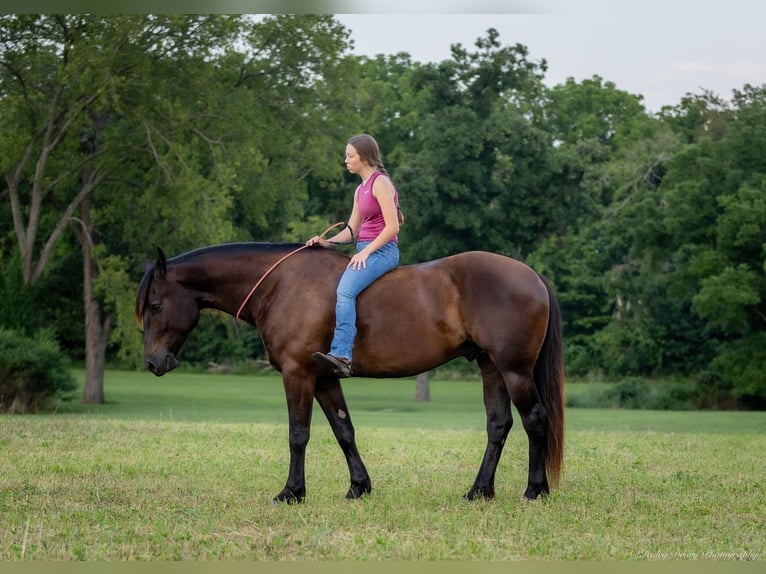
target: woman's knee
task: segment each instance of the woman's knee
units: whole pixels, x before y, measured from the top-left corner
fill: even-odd
[[[351,302],[356,300],[357,294],[352,290],[339,287],[336,292],[337,301],[342,302]]]

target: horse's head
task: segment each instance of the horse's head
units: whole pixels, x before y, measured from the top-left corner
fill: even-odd
[[[144,359],[146,367],[157,376],[161,376],[178,366],[176,356],[190,331],[195,327],[199,319],[200,312],[192,291],[179,282],[176,277],[171,278],[165,256],[161,249],[157,248],[157,258],[154,266],[148,266],[138,288],[136,304],[136,320],[144,332]]]

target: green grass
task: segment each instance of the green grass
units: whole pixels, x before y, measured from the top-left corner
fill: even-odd
[[[566,471],[560,489],[546,500],[530,504],[520,500],[526,481],[526,436],[517,420],[498,470],[496,499],[469,503],[460,498],[473,481],[485,444],[481,390],[479,382],[434,381],[430,404],[415,404],[413,380],[349,380],[344,385],[361,452],[373,479],[373,495],[359,501],[344,501],[349,478],[343,457],[320,410],[316,409],[306,464],[308,498],[302,506],[271,506],[270,501],[285,483],[288,460],[286,410],[281,383],[276,377],[213,376],[175,372],[159,379],[145,373],[108,372],[105,388],[108,405],[61,404],[56,415],[3,417],[0,432],[0,552],[0,560],[162,560],[185,559],[323,560],[392,559],[485,560],[527,559],[652,560],[664,558],[763,559],[766,536],[766,465],[766,413],[632,411],[571,409],[567,413]]]

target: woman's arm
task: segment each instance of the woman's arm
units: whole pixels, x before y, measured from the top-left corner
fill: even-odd
[[[352,210],[346,225],[347,226],[330,239],[326,239],[316,236],[307,241],[306,245],[310,246],[318,244],[324,247],[332,247],[338,245],[347,244],[353,242],[360,229],[361,221],[357,204],[356,194],[355,192]]]

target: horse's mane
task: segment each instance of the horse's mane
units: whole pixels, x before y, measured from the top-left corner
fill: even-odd
[[[173,257],[167,260],[168,264],[178,264],[210,256],[219,257],[225,255],[245,255],[255,252],[265,254],[275,253],[279,254],[297,249],[304,244],[298,243],[256,242],[234,242],[200,247]],[[148,300],[148,295],[155,273],[155,265],[151,265],[146,270],[139,284],[136,301],[135,312],[135,319],[139,328],[143,328],[143,316]]]
[[[216,256],[246,254],[255,252],[267,254],[272,253],[281,253],[281,252],[295,249],[304,244],[297,243],[254,242],[235,242],[205,246],[183,253],[172,258],[168,259],[168,263],[180,263],[212,254]]]

